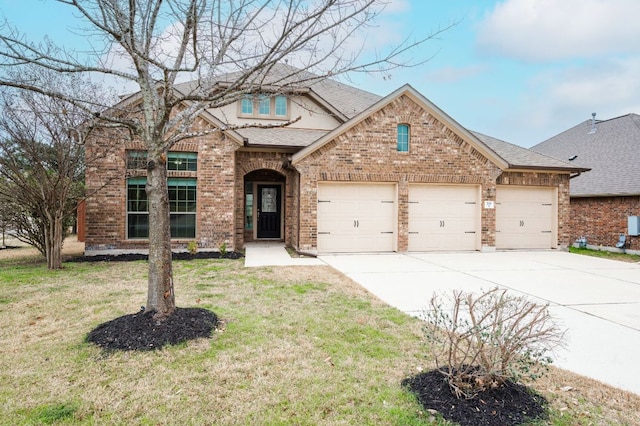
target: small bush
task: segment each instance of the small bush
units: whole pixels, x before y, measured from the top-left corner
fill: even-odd
[[[452,391],[460,398],[472,398],[482,391],[503,385],[507,381],[517,382],[526,379],[537,379],[552,361],[548,354],[562,344],[564,333],[553,320],[548,310],[548,305],[538,305],[524,298],[510,295],[503,289],[495,288],[479,295],[453,290],[451,297],[433,296],[425,313],[426,324],[424,328],[427,343],[438,369],[446,378]]]
[[[227,254],[227,244],[226,242],[222,242],[219,246],[218,248],[221,255],[224,256]]]
[[[187,251],[192,255],[193,255],[197,254],[198,250],[198,243],[195,241],[190,241],[187,246]]]

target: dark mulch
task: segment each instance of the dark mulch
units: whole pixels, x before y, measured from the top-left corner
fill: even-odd
[[[148,260],[148,255],[144,254],[119,254],[117,255],[106,255],[80,256],[74,257],[67,260],[69,262],[118,262],[131,261]],[[175,260],[213,259],[238,259],[245,256],[239,252],[228,252],[223,255],[219,252],[214,252],[204,251],[193,254],[186,252],[172,252],[172,259]]]
[[[108,351],[116,350],[135,351],[147,351],[159,349],[168,344],[173,345],[192,339],[211,337],[212,332],[218,324],[218,318],[213,312],[200,308],[177,308],[175,312],[161,322],[156,321],[151,313],[142,311],[138,313],[126,315],[101,324],[88,334],[87,341],[95,344]]]
[[[473,399],[458,399],[451,390],[443,374],[436,370],[431,370],[403,380],[402,385],[416,395],[418,400],[424,408],[438,411],[445,419],[459,424],[463,426],[516,426],[537,418],[545,418],[547,401],[542,396],[535,394],[523,385],[508,382],[503,386],[482,392]]]

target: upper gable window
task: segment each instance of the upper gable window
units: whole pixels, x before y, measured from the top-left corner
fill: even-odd
[[[397,152],[409,152],[410,129],[409,124],[398,124],[397,129]]]
[[[282,119],[289,119],[289,101],[287,97],[283,95],[272,96],[266,95],[260,95],[252,97],[249,96],[242,98],[239,104],[238,113],[239,117],[251,118]]]
[[[245,115],[253,115],[253,99],[250,97],[243,97],[241,101],[241,114]]]
[[[287,102],[287,98],[284,96],[280,95],[275,97],[275,115],[279,117],[283,117],[288,115]]]
[[[264,95],[261,95],[258,100],[258,107],[259,115],[271,115],[271,100],[268,96]]]

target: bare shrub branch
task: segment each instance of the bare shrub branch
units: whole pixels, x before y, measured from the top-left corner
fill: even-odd
[[[504,289],[495,288],[478,295],[455,290],[447,297],[436,294],[431,298],[428,309],[424,313],[426,321],[424,330],[429,352],[433,355],[437,368],[446,378],[456,397],[472,398],[488,388],[500,386],[509,380],[516,382],[525,379],[536,379],[552,361],[549,355],[553,350],[563,345],[564,332],[555,322],[548,311],[548,305],[538,305],[525,298],[511,295]]]

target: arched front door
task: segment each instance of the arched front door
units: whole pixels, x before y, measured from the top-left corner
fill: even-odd
[[[270,169],[259,169],[245,175],[244,179],[245,193],[245,203],[244,207],[245,219],[245,241],[251,241],[255,239],[283,239],[284,221],[284,194],[286,182],[286,177],[282,174]]]

